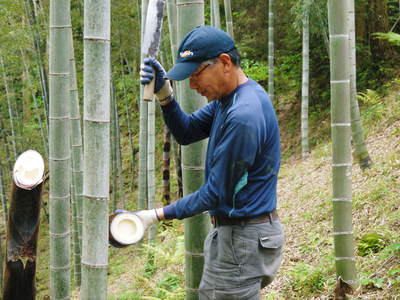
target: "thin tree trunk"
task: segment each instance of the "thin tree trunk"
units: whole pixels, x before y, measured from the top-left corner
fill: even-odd
[[[17,156],[16,137],[14,127],[12,110],[11,105],[11,101],[10,96],[8,90],[8,86],[5,68],[3,58],[4,57],[0,56],[0,62],[2,67],[3,73],[3,80],[6,92],[6,96],[7,100],[9,117],[10,121],[10,127],[12,136],[12,140],[13,156],[15,161]]]
[[[274,4],[273,0],[269,0],[269,7],[268,28],[268,81],[268,93],[271,101],[273,104],[275,100],[274,89],[274,15],[273,4]]]
[[[346,0],[328,0],[328,8],[331,56],[331,71],[332,141],[332,168],[333,208],[333,229],[336,269],[338,282],[344,282],[352,286],[356,286],[356,275],[354,249],[354,242],[352,220],[352,191],[351,174],[352,170],[351,155],[351,146],[350,139],[351,135],[350,112],[350,95],[349,48],[348,13],[348,6]],[[342,284],[338,290],[342,290]]]
[[[225,15],[226,21],[226,25],[227,31],[231,37],[233,40],[234,38],[233,21],[232,16],[231,1],[229,0],[224,0]]]
[[[70,116],[69,69],[70,35],[71,26],[70,19],[70,4],[68,0],[62,1],[50,0],[50,37],[49,60],[50,99],[49,108],[49,165],[50,187],[49,191],[50,219],[50,296],[52,300],[63,299],[69,299],[70,293],[70,181],[70,126],[69,122]]]
[[[139,185],[138,194],[138,204],[137,206],[138,210],[147,209],[148,198],[147,179],[148,181],[147,168],[147,128],[148,124],[147,120],[148,114],[148,102],[143,100],[143,88],[141,85],[140,90],[140,98],[139,137],[139,158],[138,187]],[[145,26],[147,10],[148,6],[148,0],[142,0],[141,15],[141,45],[143,44],[144,26]],[[140,61],[142,62],[144,58],[141,50],[141,56]]]
[[[186,219],[185,220],[185,247],[186,251],[185,264],[186,300],[198,299],[198,289],[202,274],[203,264],[204,266],[203,246],[204,240],[210,228],[210,221],[208,215],[202,214]],[[204,184],[204,164],[207,141],[204,140],[187,146],[182,146],[183,184],[183,194],[187,195],[194,192]],[[185,35],[191,30],[197,26],[204,25],[204,2],[200,1],[196,2],[189,0],[177,0],[178,24],[178,40],[182,40]],[[191,113],[206,103],[206,99],[190,89],[188,81],[183,81],[179,92],[179,98],[182,99],[182,109],[188,113]]]
[[[372,162],[368,152],[366,144],[364,138],[363,130],[360,113],[357,96],[356,73],[356,56],[355,17],[354,0],[349,0],[349,30],[350,64],[350,86],[351,108],[351,120],[352,138],[355,151],[354,155],[359,164],[361,169],[365,169],[369,167]]]
[[[91,299],[102,300],[107,299],[108,236],[108,209],[109,187],[110,139],[110,20],[110,0],[94,0],[84,2],[84,131],[84,156],[83,197],[82,259],[82,273],[81,300],[87,300]]]
[[[74,253],[74,271],[75,285],[80,288],[81,282],[81,263],[82,241],[82,201],[83,179],[83,155],[82,138],[81,121],[78,90],[76,75],[76,70],[74,50],[72,31],[72,27],[69,34],[70,38],[70,50],[69,54],[70,80],[70,100],[71,106],[70,121],[71,135],[72,181],[73,205]]]
[[[308,131],[309,129],[308,125],[309,97],[309,7],[305,7],[305,15],[303,19],[303,59],[302,82],[302,94],[301,117],[301,128],[302,150],[302,157],[304,158],[308,157],[310,153],[309,144]]]

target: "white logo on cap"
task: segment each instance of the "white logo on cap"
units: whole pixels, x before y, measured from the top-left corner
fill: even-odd
[[[192,51],[188,50],[187,50],[183,52],[180,52],[180,57],[184,58],[189,56],[193,56],[194,54]]]

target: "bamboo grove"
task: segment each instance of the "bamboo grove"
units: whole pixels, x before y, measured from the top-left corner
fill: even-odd
[[[116,209],[140,210],[164,205],[195,191],[203,184],[206,141],[180,147],[164,126],[156,101],[146,102],[138,80],[138,69],[143,57],[143,40],[149,1],[70,0],[19,0],[8,3],[1,9],[0,84],[2,91],[0,107],[0,193],[4,227],[9,219],[8,205],[12,209],[13,165],[21,153],[28,149],[35,149],[43,156],[49,176],[43,185],[43,219],[49,234],[49,291],[50,299],[70,299],[73,285],[82,299],[107,299],[108,239],[108,215]],[[296,93],[301,109],[298,151],[305,160],[312,150],[308,122],[313,106],[327,105],[315,99],[329,89],[332,118],[331,126],[332,142],[333,236],[337,278],[352,286],[357,286],[351,213],[352,205],[351,174],[353,145],[355,159],[363,170],[373,164],[365,140],[357,97],[356,46],[357,38],[356,29],[369,21],[362,17],[358,18],[357,11],[370,9],[355,5],[354,1],[333,1],[311,0],[297,1],[288,13],[286,1],[265,1],[254,5],[249,1],[213,0],[207,1],[167,0],[158,59],[168,68],[175,62],[178,45],[187,32],[199,25],[212,25],[227,31],[237,42],[242,53],[245,71],[253,72],[256,60],[265,65],[265,71],[259,81],[266,86],[277,111],[285,105],[284,94],[289,85]],[[203,263],[203,241],[211,225],[208,215],[202,214],[184,221],[186,300],[197,299]],[[174,93],[183,109],[189,113],[206,104],[206,100],[190,89],[188,82],[174,83]],[[368,44],[382,52],[385,57],[396,56],[387,44],[374,42]],[[316,61],[324,64],[330,76],[319,76],[311,71]],[[388,20],[394,4],[388,0],[385,8],[375,0],[376,6]],[[301,52],[285,61],[284,47]],[[155,225],[150,231],[147,240],[154,243],[158,238]],[[378,66],[381,58],[371,54],[368,59]],[[320,57],[312,56],[312,46],[317,43]],[[386,31],[378,24],[370,30]],[[2,242],[0,254],[6,250]],[[294,36],[299,40],[293,45]]]

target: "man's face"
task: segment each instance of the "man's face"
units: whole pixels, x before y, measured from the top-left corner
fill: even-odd
[[[221,64],[218,58],[214,63],[210,64],[201,64],[192,74],[189,78],[190,82],[190,88],[196,90],[196,92],[207,98],[208,102],[222,98],[224,95],[224,77],[221,68]]]

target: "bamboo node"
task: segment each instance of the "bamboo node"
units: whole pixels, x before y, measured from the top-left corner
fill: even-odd
[[[64,266],[56,266],[50,265],[50,269],[53,270],[63,270],[70,269],[70,264],[68,264]]]
[[[96,36],[84,36],[84,40],[102,41],[103,42],[110,42],[110,40],[111,39],[102,37]]]
[[[340,202],[339,201],[352,203],[352,198],[333,198],[332,201],[336,202]]]
[[[331,123],[331,127],[350,127],[351,125],[351,123]]]
[[[68,232],[61,233],[57,233],[49,232],[49,233],[52,237],[57,238],[68,237],[70,235],[70,231],[66,231]]]
[[[342,260],[346,260],[355,261],[355,257],[335,257],[335,260],[342,261]]]
[[[204,1],[191,1],[193,2],[178,3],[176,3],[176,6],[183,6],[188,5],[197,4],[201,5],[204,4]]]
[[[204,257],[204,253],[197,253],[189,251],[185,251],[185,255],[192,256],[200,257]]]
[[[351,231],[345,231],[341,232],[333,232],[334,237],[335,236],[340,235],[351,235],[355,232]]]
[[[81,264],[91,268],[100,268],[98,269],[104,268],[108,268],[108,264],[93,264],[86,262],[83,260],[81,260]]]
[[[58,29],[67,28],[72,28],[71,24],[68,24],[64,25],[49,25],[50,30],[51,29],[55,28],[53,29],[57,29],[60,28]]]

